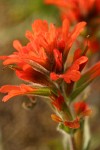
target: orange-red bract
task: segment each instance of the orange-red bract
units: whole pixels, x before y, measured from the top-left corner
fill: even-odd
[[[88,116],[90,115],[92,111],[86,103],[87,102],[82,101],[81,101],[74,103],[74,105],[75,113],[79,116],[83,117]]]
[[[31,94],[33,91],[33,93],[39,89],[33,88],[32,87],[28,85],[28,86],[24,84],[19,85],[21,86],[7,85],[5,85],[0,88],[0,92],[4,93],[8,93],[8,95],[4,96],[3,101],[5,102],[11,98],[18,95],[22,95]]]
[[[54,72],[50,74],[51,79],[54,80],[58,80],[59,78],[63,78],[66,83],[71,83],[72,80],[74,82],[79,80],[81,76],[80,69],[81,69],[81,65],[85,64],[83,65],[85,65],[88,60],[89,59],[85,56],[83,56],[79,58],[72,64],[72,66],[68,68],[68,70],[63,74],[59,74],[61,75],[54,73]]]

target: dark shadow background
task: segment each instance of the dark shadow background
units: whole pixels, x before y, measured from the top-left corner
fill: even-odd
[[[16,97],[6,103],[2,103],[2,93],[0,96],[0,150],[62,150],[61,137],[62,137],[56,130],[56,126],[57,124],[52,121],[50,117],[52,111],[44,100],[40,99],[37,100],[37,104],[30,110],[27,110],[22,107],[22,103],[28,101],[27,97]],[[58,25],[60,22],[58,10],[52,6],[45,6],[42,0],[0,0],[0,55],[6,55],[11,54],[14,50],[12,43],[14,39],[19,39],[23,45],[27,43],[27,40],[24,35],[26,30],[29,29],[31,30],[31,25],[34,20],[39,18],[48,20],[48,22],[52,22]],[[91,150],[100,150],[100,109],[99,111],[100,105],[100,88],[99,84],[100,84],[99,78],[92,86],[91,90],[89,91],[89,95],[88,99],[94,110],[93,116],[91,118],[91,131],[93,136],[92,141]],[[13,71],[7,68],[3,68],[2,63],[0,63],[0,86],[7,84],[18,84],[23,82],[18,79],[15,75]]]

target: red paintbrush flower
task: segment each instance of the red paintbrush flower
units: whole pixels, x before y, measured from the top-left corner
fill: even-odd
[[[14,47],[17,51],[12,54],[8,56],[1,56],[0,59],[4,60],[3,61],[3,64],[14,70],[17,76],[21,79],[30,84],[27,85],[23,84],[19,86],[13,86],[9,85],[3,86],[0,88],[0,92],[3,93],[7,93],[6,97],[5,95],[2,101],[6,101],[13,97],[18,95],[37,96],[45,96],[49,98],[52,105],[57,114],[61,113],[61,117],[58,116],[60,115],[53,115],[52,118],[58,122],[64,123],[62,124],[71,128],[79,128],[80,124],[80,121],[78,117],[74,118],[74,120],[71,114],[70,109],[67,105],[67,102],[65,101],[65,97],[68,98],[67,95],[68,96],[66,91],[68,90],[69,96],[73,89],[74,82],[78,81],[81,77],[81,72],[83,68],[86,64],[88,60],[88,59],[85,55],[84,51],[80,49],[76,50],[73,57],[71,66],[67,65],[67,57],[72,46],[75,41],[85,26],[86,24],[85,22],[81,22],[76,25],[74,29],[70,32],[69,29],[69,22],[66,18],[66,20],[64,20],[61,27],[57,27],[53,24],[48,25],[47,21],[37,20],[33,22],[32,27],[33,32],[28,31],[26,32],[26,36],[29,40],[29,42],[26,46],[22,46],[20,42],[16,40],[12,43]],[[99,75],[97,73],[96,76],[93,72],[91,78],[94,79],[94,78]],[[55,80],[57,80],[60,79],[60,82],[55,82]],[[63,88],[66,86],[67,90]],[[97,69],[96,68],[95,66],[93,70]]]

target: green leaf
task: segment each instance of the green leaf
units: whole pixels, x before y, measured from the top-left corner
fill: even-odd
[[[72,101],[85,89],[91,82],[92,81],[88,81],[88,82],[81,84],[82,85],[77,88],[75,88],[75,89],[71,94],[69,97],[70,100]]]
[[[40,88],[36,90],[33,92],[32,93],[36,95],[44,96],[48,96],[52,95],[53,92],[54,91],[49,88],[45,88],[47,87],[43,88]]]

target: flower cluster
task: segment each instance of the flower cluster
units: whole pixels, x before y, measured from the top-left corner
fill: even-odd
[[[69,51],[73,51],[71,49],[73,45],[77,38],[84,28],[86,24],[85,22],[81,22],[76,25],[72,31],[69,30],[70,26],[69,22],[66,18],[63,22],[61,27],[55,27],[55,25],[51,23],[50,25],[45,21],[37,20],[32,24],[32,28],[33,32],[27,31],[26,36],[29,40],[28,44],[24,46],[17,40],[14,41],[13,44],[14,47],[17,51],[12,54],[8,56],[2,56],[0,57],[3,61],[3,65],[7,66],[15,71],[15,72],[18,77],[26,82],[26,84],[22,84],[18,86],[12,85],[5,85],[0,88],[0,93],[8,93],[3,99],[4,102],[15,96],[19,95],[36,96],[48,97],[48,101],[49,100],[55,112],[56,113],[51,116],[53,120],[54,120],[70,128],[79,128],[80,126],[81,119],[84,119],[85,116],[89,116],[91,114],[91,110],[88,106],[84,101],[79,101],[81,102],[74,103],[74,115],[71,111],[69,104],[73,101],[75,97],[79,95],[89,83],[98,76],[100,75],[100,62],[99,62],[87,71],[82,74],[82,71],[88,61],[86,54],[86,50],[78,48],[74,50],[73,55],[71,62],[68,62]]]

